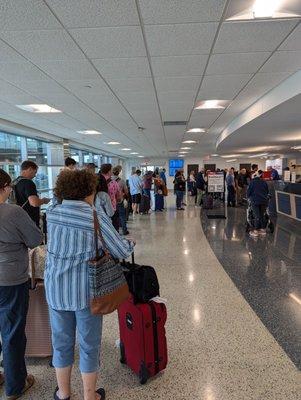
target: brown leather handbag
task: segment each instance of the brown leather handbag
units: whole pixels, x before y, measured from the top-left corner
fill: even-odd
[[[94,231],[96,257],[89,261],[89,274],[90,296],[91,296],[90,305],[91,313],[95,315],[105,315],[114,312],[122,303],[128,299],[130,295],[128,286],[119,261],[114,259],[110,254],[106,247],[100,227],[96,211],[93,209]],[[101,257],[99,250],[98,239],[100,239],[102,244],[104,254]]]

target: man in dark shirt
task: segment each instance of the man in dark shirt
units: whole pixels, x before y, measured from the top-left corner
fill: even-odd
[[[40,206],[44,204],[48,204],[50,200],[46,198],[39,198],[35,184],[32,180],[36,175],[38,170],[38,166],[34,162],[30,161],[24,161],[21,165],[21,174],[15,182],[15,192],[17,205],[21,206],[28,214],[30,217],[36,224],[39,228],[40,222]]]

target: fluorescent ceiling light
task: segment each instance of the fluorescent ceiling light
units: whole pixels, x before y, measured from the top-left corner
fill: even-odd
[[[281,2],[281,0],[256,0],[254,4],[252,9],[254,18],[272,18],[277,10],[279,9]]]
[[[301,305],[301,299],[293,293],[290,293],[289,296],[291,298],[300,305]]]
[[[260,153],[262,154],[258,154],[247,157],[249,158],[256,158],[266,156],[269,154],[267,153]]]
[[[190,147],[181,147],[181,150],[189,150],[192,148]]]
[[[216,157],[220,155],[217,154],[211,154],[212,157]]]
[[[199,101],[196,105],[195,110],[210,109],[224,109],[227,105],[230,102],[226,100],[205,100],[203,101]]]
[[[185,155],[180,154],[179,157],[185,157]]]
[[[291,147],[291,149],[298,150],[300,150],[301,149],[301,145],[299,146],[295,146]]]
[[[117,142],[113,141],[109,141],[111,142],[107,142],[104,144],[113,145],[119,145],[120,143],[116,141]]]
[[[144,156],[139,155],[138,158],[144,158]]]
[[[179,154],[188,154],[188,152],[186,151],[183,151],[179,152]]]
[[[129,153],[132,155],[138,155],[140,153],[134,152]]]
[[[131,149],[129,148],[123,148],[119,150],[123,151],[131,151]]]
[[[79,131],[77,132],[85,135],[101,135],[102,133],[98,131],[94,130],[82,130],[84,131]]]
[[[223,155],[220,157],[225,158],[231,158],[238,157],[238,155],[236,154],[232,155],[234,154],[230,155]]]
[[[17,107],[25,111],[36,113],[61,113],[62,111],[56,109],[46,104],[30,104],[28,105],[17,105]]]
[[[192,144],[197,142],[193,140],[186,140],[181,143],[188,144]]]
[[[203,128],[192,128],[186,131],[188,133],[203,133],[207,131]]]
[[[232,159],[230,160],[225,161],[228,163],[237,161],[237,159]]]

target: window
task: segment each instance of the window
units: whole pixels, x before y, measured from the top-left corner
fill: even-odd
[[[27,156],[28,160],[33,161],[38,165],[40,165],[38,166],[47,165],[47,143],[39,140],[28,138],[26,139],[27,149]]]
[[[0,131],[0,163],[20,163],[21,161],[21,137],[10,134],[3,132]]]

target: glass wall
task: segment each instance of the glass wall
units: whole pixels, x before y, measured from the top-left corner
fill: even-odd
[[[20,163],[21,161],[21,138],[22,137],[13,135],[0,131],[0,163]]]

